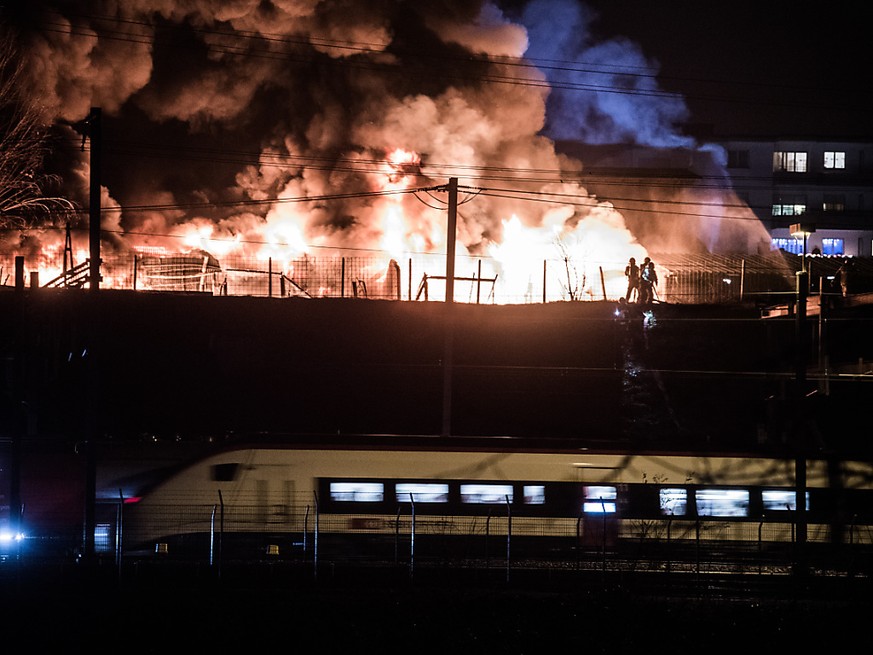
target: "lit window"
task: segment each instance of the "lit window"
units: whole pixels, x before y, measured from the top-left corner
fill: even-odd
[[[823,164],[825,169],[845,169],[845,161],[846,153],[841,151],[825,151]]]
[[[97,553],[110,553],[114,548],[114,539],[110,524],[96,524],[94,531],[94,548]]]
[[[731,517],[748,515],[749,495],[748,490],[736,489],[701,489],[696,492],[696,508],[699,516]]]
[[[806,204],[774,204],[772,207],[772,216],[792,216],[804,214],[806,211]]]
[[[796,510],[796,492],[792,490],[762,490],[762,496],[763,508],[766,510],[779,510],[792,511]],[[806,509],[809,510],[809,495],[807,491],[806,498]]]
[[[844,240],[840,238],[822,238],[822,252],[826,255],[844,255]]]
[[[384,495],[384,488],[382,483],[360,482],[332,482],[330,485],[330,496],[331,500],[343,502],[382,502]]]
[[[659,490],[660,507],[661,513],[665,515],[685,515],[687,510],[687,490],[680,488],[664,488]]]
[[[527,504],[540,505],[545,503],[545,489],[543,485],[526,485],[523,487],[524,499],[524,503]]]
[[[396,499],[401,502],[408,502],[411,498],[413,502],[428,503],[448,503],[449,485],[444,483],[397,483],[395,487],[396,495]]]
[[[791,238],[775,238],[776,237],[770,239],[772,248],[795,254],[803,254],[803,242],[801,239]]]
[[[513,488],[511,484],[462,484],[460,489],[461,499],[462,503],[477,504],[490,504],[497,503],[512,502],[513,496]]]
[[[617,496],[616,488],[612,486],[586,486],[584,489],[585,499],[582,510],[586,513],[616,513],[616,505],[615,500]]]
[[[807,152],[784,152],[776,151],[773,156],[773,171],[795,172],[802,173],[807,172]]]

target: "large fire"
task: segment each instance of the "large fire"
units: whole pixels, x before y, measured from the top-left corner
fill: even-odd
[[[621,40],[610,49],[584,49],[588,15],[575,4],[532,0],[512,19],[492,0],[465,3],[448,13],[437,3],[408,3],[396,11],[366,3],[239,3],[199,2],[182,11],[172,3],[140,1],[100,15],[65,1],[23,32],[34,98],[50,125],[79,144],[79,124],[93,106],[105,110],[102,208],[102,287],[147,288],[150,280],[137,265],[173,258],[200,278],[201,291],[274,294],[274,283],[288,294],[349,295],[347,284],[390,284],[396,296],[444,300],[448,246],[455,245],[455,300],[506,303],[617,298],[624,294],[626,261],[671,240],[656,213],[645,226],[645,246],[616,204],[589,192],[583,183],[584,163],[561,153],[549,135],[549,111],[563,116],[569,101],[566,79],[556,86],[524,56],[542,49],[532,38],[543,33],[578,58],[616,56]],[[66,235],[60,220],[0,237],[0,275],[7,284],[14,256],[25,256],[27,269],[45,283],[88,259],[89,159],[85,149],[62,153],[71,160],[62,176],[67,197],[83,209]],[[631,81],[615,72],[615,86],[624,92],[603,102],[606,91],[572,91],[590,121],[578,135],[591,140],[595,124],[613,126],[598,137],[645,145],[696,148],[694,141],[670,132],[686,111],[680,100],[627,93]],[[711,226],[702,221],[680,225],[683,240],[708,243]],[[456,235],[448,235],[448,179],[458,180]],[[624,55],[639,66],[648,61],[632,46]],[[184,51],[165,33],[193,41]],[[342,260],[343,273],[326,272],[335,260]],[[169,125],[171,137],[151,138]]]

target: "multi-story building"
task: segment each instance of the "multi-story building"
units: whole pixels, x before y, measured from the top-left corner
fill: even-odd
[[[695,205],[693,192],[680,195],[681,189],[708,195],[710,203],[718,188],[732,193],[722,195],[727,211],[746,204],[769,233],[769,249],[798,254],[873,256],[873,141],[717,136],[707,132],[698,142],[721,146],[692,148],[656,148],[625,144],[595,145],[560,141],[559,150],[582,160],[585,165],[584,181],[589,190],[608,199],[618,197],[614,204],[628,217],[644,244],[648,233],[656,232],[652,219],[657,211],[657,223],[669,222],[670,214],[678,214],[685,222],[696,216],[704,223],[719,216],[719,211],[705,201]],[[670,202],[664,203],[662,199],[670,194]],[[768,245],[755,243],[758,250]]]
[[[716,140],[726,151],[728,172],[736,193],[751,208],[770,232],[771,247],[798,254],[873,256],[873,142],[799,139],[724,138]]]

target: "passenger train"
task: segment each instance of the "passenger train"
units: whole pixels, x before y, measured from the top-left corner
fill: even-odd
[[[124,551],[155,556],[208,557],[220,546],[227,557],[255,557],[263,552],[282,557],[396,556],[399,543],[405,553],[414,538],[419,555],[475,557],[511,544],[513,556],[556,558],[633,548],[745,548],[757,553],[790,548],[802,530],[810,547],[869,546],[873,543],[873,462],[809,459],[804,466],[803,505],[798,509],[797,463],[792,459],[755,456],[609,452],[584,449],[505,448],[499,439],[472,446],[461,440],[442,440],[437,448],[426,444],[236,446],[211,453],[173,473],[138,496],[124,499]]]

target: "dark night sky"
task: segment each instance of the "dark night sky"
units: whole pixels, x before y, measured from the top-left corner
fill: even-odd
[[[662,88],[683,92],[692,113],[691,122],[713,123],[717,133],[762,133],[786,136],[870,136],[873,132],[869,118],[873,92],[869,79],[873,56],[869,38],[869,19],[864,3],[841,2],[822,4],[783,2],[671,0],[667,2],[643,2],[632,0],[593,0],[587,3],[601,13],[594,30],[605,37],[623,34],[639,44],[645,54],[663,65],[658,80]]]

